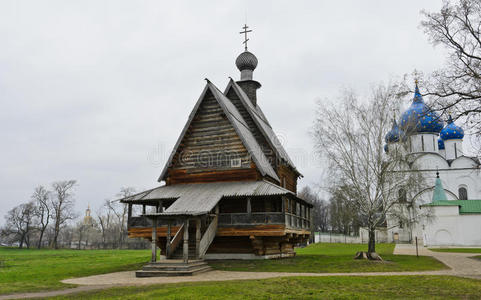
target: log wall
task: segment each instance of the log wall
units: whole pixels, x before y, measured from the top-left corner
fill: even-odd
[[[169,168],[166,184],[205,182],[228,181],[258,180],[259,176],[255,165],[252,161],[248,152],[235,130],[210,90],[208,90],[174,156],[172,164]],[[241,159],[241,166],[232,166],[232,159]]]

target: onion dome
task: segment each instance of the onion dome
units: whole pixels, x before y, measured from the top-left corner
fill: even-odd
[[[441,150],[445,150],[445,147],[444,142],[440,137],[438,140],[438,149]]]
[[[235,63],[239,71],[248,70],[254,71],[257,66],[258,62],[258,61],[255,55],[250,52],[246,50],[238,56]]]
[[[453,121],[451,116],[450,115],[446,126],[440,133],[441,138],[444,142],[445,140],[458,139],[463,139],[464,135],[464,130],[460,127],[456,125]]]
[[[393,122],[392,129],[386,134],[385,139],[386,143],[390,143],[399,142],[404,133],[399,127],[395,119]]]
[[[419,91],[418,86],[416,82],[415,92],[414,96],[413,101],[410,107],[401,115],[400,124],[402,130],[407,133],[412,133],[416,132],[421,133],[439,133],[443,128],[444,124],[438,115],[438,114],[431,110],[427,104],[426,105]]]

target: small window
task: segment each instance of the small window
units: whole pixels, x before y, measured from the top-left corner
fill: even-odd
[[[461,187],[458,189],[459,199],[462,200],[467,200],[468,198],[467,189],[465,187]]]
[[[233,158],[235,159],[231,159],[231,167],[236,168],[242,167],[241,166],[241,159],[239,158]]]

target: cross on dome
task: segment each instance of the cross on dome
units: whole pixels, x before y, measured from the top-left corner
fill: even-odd
[[[244,30],[238,33],[243,34],[244,34],[244,39],[243,43],[245,47],[245,51],[247,51],[248,50],[247,43],[249,40],[247,34],[247,33],[252,32],[252,30],[248,30],[249,27],[246,24],[242,27]]]

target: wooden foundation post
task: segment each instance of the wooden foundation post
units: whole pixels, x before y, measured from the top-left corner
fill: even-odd
[[[183,259],[184,263],[188,263],[189,253],[189,219],[185,219],[184,222],[184,233],[183,252]]]
[[[201,232],[201,220],[202,219],[198,218],[196,220],[196,256],[197,259],[200,259],[200,250]]]
[[[166,258],[169,258],[171,255],[171,220],[168,220],[167,228],[166,243]]]
[[[157,248],[156,244],[157,238],[157,219],[154,217],[152,220],[153,227],[152,228],[152,255],[151,262],[156,262],[157,258]]]

